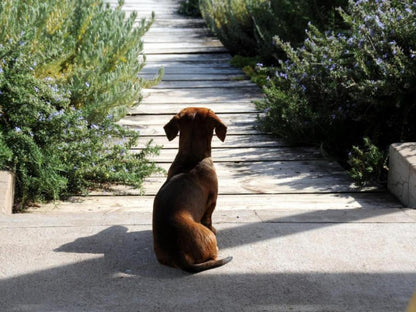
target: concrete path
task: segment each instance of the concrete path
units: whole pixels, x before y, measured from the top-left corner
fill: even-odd
[[[164,123],[183,106],[198,104],[211,107],[230,124],[230,132],[224,145],[215,140],[213,153],[220,179],[220,196],[214,217],[221,257],[232,255],[234,260],[223,267],[193,275],[158,264],[152,251],[151,212],[153,196],[164,180],[163,176],[152,176],[145,184],[146,196],[137,197],[137,190],[127,189],[112,193],[97,192],[86,198],[79,197],[63,203],[45,205],[26,214],[0,217],[0,311],[259,311],[404,311],[412,294],[416,289],[416,211],[402,207],[392,196],[382,190],[362,190],[352,187],[351,181],[338,165],[325,159],[315,150],[301,147],[294,149],[253,130],[257,112],[250,101],[256,97],[255,87],[247,81],[235,80],[243,74],[228,65],[229,56],[215,38],[209,37],[200,20],[185,19],[175,14],[177,0],[126,0],[126,10],[139,9],[141,15],[149,15],[151,8],[157,12],[157,21],[145,39],[149,63],[143,74],[150,77],[163,64],[166,68],[165,80],[154,89],[145,91],[150,96],[121,123],[139,130],[145,139],[152,138],[165,146],[157,162],[166,168],[174,155],[177,142],[167,143],[160,131]]]

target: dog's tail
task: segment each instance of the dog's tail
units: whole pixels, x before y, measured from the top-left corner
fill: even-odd
[[[231,261],[234,258],[230,256],[226,258],[218,260],[210,260],[202,263],[196,264],[192,264],[188,263],[183,257],[179,267],[185,271],[192,273],[196,273],[207,270],[219,267],[226,264]]]

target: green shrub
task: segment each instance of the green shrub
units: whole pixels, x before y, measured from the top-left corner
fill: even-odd
[[[145,81],[139,80],[138,75],[144,63],[137,60],[142,49],[141,37],[151,24],[143,21],[138,27],[133,27],[135,13],[126,19],[120,7],[112,9],[101,1],[77,0],[58,2],[54,1],[27,0],[23,1],[5,0],[0,3],[0,19],[3,26],[0,30],[0,168],[14,171],[16,175],[16,198],[22,209],[28,201],[56,199],[66,195],[84,192],[103,183],[122,183],[140,187],[143,179],[158,168],[146,158],[159,149],[150,144],[140,153],[135,154],[129,149],[137,143],[138,134],[116,124],[117,120],[125,114],[127,108],[140,100],[140,90]]]
[[[305,29],[309,20],[320,28],[325,28],[329,25],[336,27],[340,19],[335,14],[335,7],[346,5],[347,0],[330,1],[326,0],[312,1],[290,0],[231,0],[227,1],[215,0],[200,0],[200,7],[202,15],[210,28],[219,38],[232,54],[238,54],[246,56],[260,56],[264,62],[273,62],[276,57],[282,56],[280,49],[276,49],[273,43],[273,36],[278,35],[284,40],[296,45],[303,41],[305,37]]]
[[[141,88],[143,81],[138,76],[145,63],[138,60],[143,48],[142,37],[153,21],[147,22],[143,19],[139,25],[135,26],[137,15],[134,11],[127,19],[122,8],[123,1],[119,1],[119,5],[115,8],[111,8],[101,0],[73,0],[58,2],[51,0],[42,1],[38,0],[17,1],[11,0],[4,0],[0,5],[0,19],[4,26],[0,31],[0,43],[7,45],[14,51],[24,48],[30,56],[34,65],[34,75],[39,78],[51,78],[71,92],[71,105],[77,108],[83,108],[88,115],[88,120],[96,122],[111,114],[117,119],[121,117],[126,113],[126,109],[139,101]]]
[[[263,65],[260,61],[259,57],[249,57],[238,55],[236,55],[231,58],[230,64],[235,67],[241,68],[248,77],[250,77],[251,81],[262,87],[267,83],[268,72],[269,70],[265,67]]]
[[[2,133],[0,131],[0,169],[1,171],[4,167],[5,169],[7,165],[11,161],[13,157],[13,153],[8,146],[7,146]]]
[[[201,13],[199,7],[199,0],[183,0],[180,2],[180,6],[178,12],[186,16],[195,17],[200,17],[201,15]]]
[[[414,140],[416,133],[416,61],[416,4],[412,1],[359,1],[350,3],[348,12],[340,11],[345,23],[350,27],[344,32],[322,32],[312,25],[308,27],[308,36],[301,47],[295,48],[276,37],[276,44],[287,53],[287,61],[281,61],[278,67],[270,69],[269,85],[265,88],[266,100],[258,106],[265,110],[264,126],[275,134],[295,142],[319,144],[323,142],[326,149],[345,160],[352,145],[359,145],[363,137],[368,137],[380,150],[385,150],[390,143],[397,141]]]
[[[387,169],[386,161],[387,163],[387,153],[382,151],[376,146],[367,138],[364,138],[364,142],[363,146],[353,146],[351,151],[348,156],[348,162],[351,167],[349,172],[351,177],[360,185],[364,185],[370,183],[382,183],[386,181],[387,172],[386,167]]]

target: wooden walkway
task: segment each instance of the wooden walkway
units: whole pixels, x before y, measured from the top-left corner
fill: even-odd
[[[318,149],[307,147],[291,147],[280,141],[256,130],[258,112],[252,101],[262,97],[261,90],[247,79],[240,69],[229,66],[230,56],[220,42],[207,32],[202,19],[185,18],[176,13],[179,1],[169,0],[126,0],[124,8],[127,12],[135,10],[143,17],[150,17],[152,11],[156,12],[156,21],[144,38],[147,61],[142,77],[153,78],[162,66],[166,72],[161,83],[151,89],[144,90],[144,101],[120,122],[140,132],[141,137],[139,149],[151,139],[163,147],[161,155],[154,160],[162,167],[167,169],[177,153],[178,139],[169,143],[163,132],[163,127],[173,115],[188,106],[202,106],[212,108],[228,127],[228,133],[224,144],[214,137],[212,152],[219,180],[218,210],[227,211],[239,209],[292,209],[303,210],[340,209],[365,207],[372,208],[401,207],[387,192],[376,190],[361,190],[355,187],[347,174],[339,164],[322,157]],[[138,190],[122,188],[116,193],[96,192],[83,200],[82,209],[89,211],[106,211],[129,210],[151,212],[153,197],[165,180],[165,175],[148,178],[144,184],[145,196],[137,197]],[[74,209],[69,202],[60,205],[61,211]]]

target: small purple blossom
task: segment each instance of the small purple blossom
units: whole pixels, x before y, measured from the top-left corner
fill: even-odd
[[[288,79],[288,75],[286,73],[282,72],[276,72],[275,75],[285,79]]]

